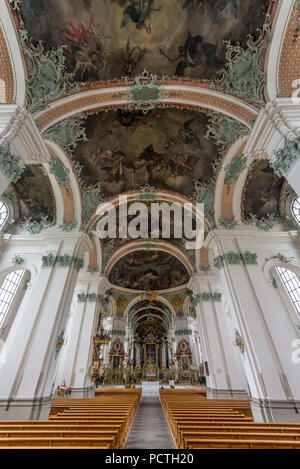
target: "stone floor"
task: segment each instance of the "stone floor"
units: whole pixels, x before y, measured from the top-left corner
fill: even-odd
[[[159,397],[152,397],[144,396],[141,401],[125,447],[125,449],[176,449],[160,402]]]

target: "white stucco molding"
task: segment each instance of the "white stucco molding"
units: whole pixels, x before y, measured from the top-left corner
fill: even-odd
[[[244,152],[246,156],[255,159],[259,159],[264,158],[273,160],[274,156],[274,152],[280,148],[286,138],[291,139],[298,137],[300,133],[300,105],[292,98],[277,98],[266,104],[265,108],[261,110],[253,128],[249,136]]]
[[[4,104],[0,106],[0,146],[5,146],[9,145],[12,152],[18,156],[23,164],[36,164],[48,161],[50,157],[49,153],[39,131],[37,126],[30,113],[16,104],[12,104],[8,105]]]

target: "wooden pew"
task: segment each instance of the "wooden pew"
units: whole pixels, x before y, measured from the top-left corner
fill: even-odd
[[[255,449],[300,449],[300,424],[270,423],[257,423],[253,422],[250,405],[248,401],[222,400],[207,400],[191,391],[183,390],[160,390],[160,396],[161,402],[177,449],[225,448],[236,449],[250,448]]]
[[[57,447],[61,448],[118,449],[124,447],[133,421],[141,398],[141,390],[135,390],[131,391],[119,389],[117,391],[101,393],[99,397],[87,399],[56,398],[52,400],[53,407],[49,419],[41,421],[6,421],[0,423],[0,448],[53,448]]]

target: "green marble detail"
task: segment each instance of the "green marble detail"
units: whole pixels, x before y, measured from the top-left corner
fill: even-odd
[[[224,261],[223,256],[219,256],[214,259],[214,265],[217,269],[221,269],[224,265]]]
[[[200,272],[204,272],[206,274],[210,271],[210,267],[204,267],[200,266],[199,270]]]
[[[28,77],[26,82],[27,88],[26,92],[27,102],[27,110],[32,113],[42,110],[49,102],[78,91],[80,88],[78,84],[74,82],[74,73],[67,73],[67,69],[65,62],[64,50],[66,46],[56,48],[52,48],[48,51],[45,50],[43,41],[39,41],[36,45],[31,38],[29,38],[26,29],[21,29],[25,24],[21,21],[19,32],[19,37],[28,69]]]
[[[221,219],[220,217],[219,221],[219,225],[223,227],[228,230],[232,230],[236,228],[239,224],[235,219]]]
[[[42,267],[52,267],[56,265],[59,267],[70,267],[73,265],[74,268],[79,271],[83,266],[83,261],[77,257],[71,256],[67,254],[61,255],[55,255],[51,253],[47,254],[49,255],[43,256],[42,257]]]
[[[8,192],[4,192],[1,196],[1,199],[5,204],[14,206],[14,197],[12,193]]]
[[[61,161],[57,158],[52,157],[50,163],[50,171],[55,177],[59,185],[63,186],[67,189],[69,185],[69,169],[66,168]]]
[[[241,254],[241,258],[242,262],[246,265],[257,265],[257,255],[256,253],[252,253],[248,251],[246,252]]]
[[[274,152],[275,158],[273,162],[271,162],[271,166],[274,170],[275,174],[280,177],[286,176],[287,174],[292,168],[299,158],[300,154],[300,149],[299,145],[300,139],[296,138],[297,139],[291,140],[286,139],[282,148]]]
[[[44,229],[51,227],[54,224],[49,222],[47,217],[43,217],[40,222],[35,220],[33,222],[31,217],[29,218],[25,218],[24,221],[20,222],[21,227],[26,230],[31,234],[29,235],[34,235],[38,234]]]
[[[20,167],[20,158],[12,153],[9,146],[0,146],[0,169],[9,181],[15,183],[19,180],[24,170],[24,169]]]
[[[227,253],[226,252],[223,256],[219,256],[214,259],[214,264],[216,268],[220,269],[225,266],[224,265],[224,261],[225,262],[229,265],[238,265],[242,262],[245,265],[256,265],[257,263],[257,255],[256,253],[252,253],[248,251],[240,254],[232,251],[231,251]]]
[[[266,263],[267,262],[273,259],[277,259],[283,263],[289,263],[290,261],[290,259],[289,259],[285,256],[280,253],[277,253],[277,254],[268,258],[265,258]]]
[[[79,273],[79,270],[83,267],[84,263],[82,259],[75,257],[73,259],[74,263],[74,267]]]
[[[99,266],[94,267],[94,268],[90,266],[87,267],[87,272],[91,273],[93,275],[98,272],[99,272],[100,268],[99,270]]]
[[[176,330],[175,332],[175,336],[182,335],[192,335],[192,330],[190,329],[183,329],[179,330]]]
[[[233,143],[243,136],[248,135],[249,131],[248,127],[243,124],[235,119],[229,117],[224,114],[213,111],[208,114],[209,120],[208,119],[207,132],[205,138],[211,141],[218,146],[218,151],[223,155]]]
[[[257,216],[251,213],[247,219],[243,220],[244,223],[248,225],[252,225],[257,227],[260,230],[267,232],[271,230],[275,225],[275,223],[280,222],[281,218],[272,214],[270,214],[265,217],[258,219]]]
[[[238,155],[234,157],[230,163],[225,168],[225,183],[229,189],[235,182],[236,182],[241,172],[245,169],[246,165],[246,159],[241,152]]]
[[[135,76],[133,80],[129,77],[125,77],[125,82],[130,88],[123,93],[124,98],[129,100],[128,109],[140,111],[145,114],[154,109],[159,105],[163,105],[163,101],[168,95],[167,90],[159,83],[168,77],[164,75],[158,79],[158,75],[153,74],[144,69],[142,73]]]
[[[272,281],[272,285],[274,289],[278,289],[278,286],[276,281],[273,277]]]
[[[49,255],[43,256],[42,257],[42,267],[53,267],[56,261],[57,256],[56,256],[51,253],[47,254]]]
[[[70,222],[64,222],[63,224],[59,225],[59,228],[61,228],[63,232],[70,232],[74,230],[77,226],[78,225],[77,222],[72,223]]]
[[[226,261],[228,265],[235,265],[240,264],[241,260],[241,257],[239,253],[236,253],[232,251],[225,253],[223,257],[225,261]]]
[[[222,298],[222,297],[221,293],[215,292],[209,293],[211,292],[204,292],[199,295],[202,302],[211,302],[209,301],[221,302]]]
[[[75,115],[62,120],[50,127],[43,135],[43,137],[52,141],[60,146],[67,151],[71,151],[76,148],[79,143],[87,141],[87,138],[85,128],[85,122],[88,115],[83,113],[79,113]]]
[[[264,106],[265,102],[264,95],[267,78],[264,68],[265,53],[272,37],[270,22],[263,25],[259,38],[256,42],[251,35],[248,35],[247,48],[243,49],[239,43],[233,44],[229,41],[225,41],[226,47],[226,65],[219,73],[220,78],[215,79],[211,84],[211,88],[214,88],[222,92],[233,94],[238,97],[251,103],[260,106]],[[271,18],[268,15],[268,20]]]
[[[4,234],[11,233],[16,222],[15,218],[7,221],[2,229],[2,231]]]
[[[24,260],[21,256],[17,255],[15,255],[12,260],[12,263],[15,265],[21,265],[24,261]]]
[[[73,260],[73,257],[67,254],[63,254],[65,255],[61,255],[57,256],[56,260],[56,264],[61,267],[70,267]]]

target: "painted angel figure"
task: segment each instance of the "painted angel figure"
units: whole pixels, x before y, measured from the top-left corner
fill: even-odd
[[[124,28],[128,23],[130,19],[136,24],[136,28],[139,29],[146,28],[147,33],[151,33],[151,12],[154,10],[158,11],[161,8],[155,9],[153,7],[154,0],[131,0],[131,4],[125,7],[123,11],[123,17],[121,23],[121,28]]]

